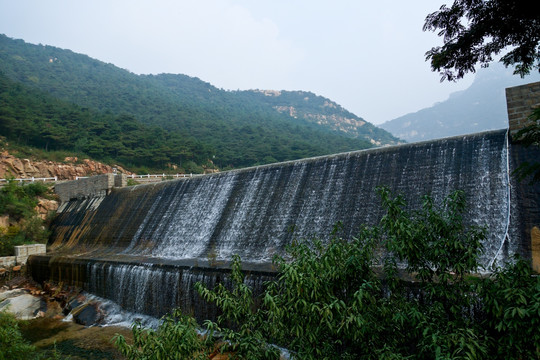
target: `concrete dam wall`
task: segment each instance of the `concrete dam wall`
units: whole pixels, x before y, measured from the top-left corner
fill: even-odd
[[[213,317],[211,311],[199,305],[192,286],[197,280],[207,283],[228,282],[228,263],[235,254],[240,255],[249,274],[247,279],[257,290],[273,273],[272,256],[282,253],[294,238],[326,237],[339,220],[343,225],[343,238],[355,237],[360,225],[376,225],[383,214],[375,188],[384,185],[405,196],[411,208],[420,208],[422,195],[431,194],[438,203],[455,189],[465,190],[468,203],[467,222],[487,227],[488,231],[481,260],[483,266],[499,265],[515,253],[531,260],[531,231],[540,225],[540,189],[513,181],[510,173],[517,163],[540,154],[509,143],[506,129],[427,142],[353,152],[257,167],[153,184],[111,189],[110,194],[69,200],[62,205],[53,226],[49,254],[30,258],[32,276],[38,281],[50,279],[78,285],[98,295],[114,300],[128,309],[158,316],[179,305],[199,318]]]

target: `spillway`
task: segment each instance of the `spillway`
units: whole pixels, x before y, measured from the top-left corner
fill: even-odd
[[[294,238],[326,237],[338,221],[343,224],[341,237],[352,238],[362,224],[375,225],[383,215],[375,188],[380,185],[388,186],[394,193],[403,193],[411,208],[421,207],[421,195],[431,194],[437,203],[457,188],[466,192],[468,205],[467,222],[488,227],[488,235],[480,261],[485,267],[500,263],[515,253],[531,256],[527,230],[533,224],[538,224],[538,188],[528,188],[515,182],[509,174],[517,161],[531,155],[530,151],[509,144],[506,129],[427,142],[352,152],[269,165],[159,183],[114,189],[109,195],[70,200],[62,205],[52,227],[49,255],[32,257],[29,262],[35,280],[55,280],[76,284],[100,296],[112,299],[129,309],[159,316],[178,305],[201,318],[214,316],[199,305],[192,288],[195,281],[202,281],[210,285],[219,281],[228,282],[228,265],[233,255],[239,255],[255,288],[262,289],[262,282],[270,278],[274,270],[271,262],[274,255],[283,253],[285,248]]]

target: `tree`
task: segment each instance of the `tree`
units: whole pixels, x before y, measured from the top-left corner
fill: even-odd
[[[501,60],[506,66],[513,65],[515,69],[514,74],[519,74],[522,78],[534,69],[540,70],[540,14],[536,9],[534,1],[512,0],[454,0],[453,4],[449,7],[443,4],[439,10],[430,14],[426,18],[423,31],[439,31],[438,35],[443,37],[445,44],[441,47],[434,47],[426,53],[426,60],[430,60],[432,71],[439,71],[442,76],[441,80],[454,81],[463,77],[467,72],[475,72],[474,66],[478,63],[486,68],[493,60],[493,56],[506,51]]]
[[[165,317],[157,330],[144,329],[137,322],[133,327],[134,345],[128,345],[120,334],[115,340],[116,345],[128,359],[208,359],[208,354],[227,353],[230,359],[275,360],[280,358],[278,346],[289,351],[291,358],[306,360],[319,359],[414,360],[437,359],[540,359],[540,277],[535,276],[528,262],[517,258],[502,269],[497,268],[487,277],[475,276],[479,266],[479,257],[486,234],[484,228],[466,224],[467,203],[463,192],[455,191],[440,203],[425,195],[421,209],[410,209],[403,196],[394,194],[382,186],[378,191],[385,214],[378,225],[371,227],[362,226],[357,237],[347,240],[339,236],[341,225],[337,224],[328,240],[308,239],[296,240],[288,247],[287,253],[274,259],[277,271],[274,279],[267,282],[261,293],[250,287],[237,256],[233,257],[229,279],[210,287],[198,282],[196,288],[203,300],[216,304],[220,314],[216,322],[208,320],[201,326],[190,317],[176,310],[172,316]]]

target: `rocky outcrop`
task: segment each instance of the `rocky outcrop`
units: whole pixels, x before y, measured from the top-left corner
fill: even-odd
[[[12,176],[16,178],[47,177],[56,177],[60,180],[73,180],[77,177],[97,175],[114,172],[115,168],[119,172],[127,174],[132,174],[119,166],[114,167],[89,159],[79,159],[76,157],[66,157],[63,162],[58,162],[43,160],[20,159],[10,154],[4,150],[0,155],[0,178],[4,178]]]
[[[16,289],[0,293],[0,299],[3,299],[0,303],[0,311],[6,311],[13,314],[17,319],[24,320],[29,320],[43,315],[46,308],[45,303],[41,298],[28,293],[24,290],[20,289]]]
[[[254,90],[247,90],[245,94],[249,94],[251,100],[254,97],[260,101],[269,105],[278,112],[288,116],[293,119],[304,120],[309,123],[315,124],[322,129],[328,130],[352,138],[363,139],[376,146],[395,145],[400,143],[399,139],[393,137],[390,133],[378,128],[354,114],[348,111],[340,105],[327,98],[305,91],[294,91]]]
[[[59,206],[59,202],[58,201],[53,199],[39,198],[39,200],[38,204],[35,209],[37,211],[38,215],[42,220],[46,220],[50,214],[56,212]]]

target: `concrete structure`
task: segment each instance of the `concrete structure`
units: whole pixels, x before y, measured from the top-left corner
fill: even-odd
[[[533,123],[529,118],[533,110],[540,108],[540,82],[536,82],[524,85],[508,88],[506,89],[507,107],[509,122],[509,129],[511,136],[528,125]],[[530,236],[531,242],[531,259],[533,269],[540,274],[540,230],[537,224],[531,224],[526,230]],[[528,206],[527,212],[534,213],[539,211],[537,204],[533,202],[532,206]],[[525,207],[534,200],[532,199],[524,199]],[[538,158],[524,159],[529,162],[533,162],[538,161]]]
[[[20,257],[27,256],[35,254],[41,254],[46,253],[46,245],[44,244],[29,244],[31,245],[27,245],[15,246],[15,255],[16,257]]]
[[[0,267],[11,267],[16,265],[16,257],[14,256],[7,256],[5,257],[0,257]]]
[[[536,82],[520,86],[512,87],[506,89],[507,106],[509,121],[509,130],[512,135],[521,129],[531,124],[529,117],[534,109],[540,107],[540,82]]]
[[[123,187],[127,186],[127,175],[125,174],[115,174],[114,177],[114,187]]]
[[[45,254],[46,252],[46,244],[31,244],[27,245],[15,246],[15,256],[0,257],[0,267],[11,267],[17,265],[22,265],[26,264],[27,260],[30,255]]]
[[[463,190],[467,197],[466,225],[485,226],[487,230],[479,260],[481,271],[489,271],[518,255],[529,261],[537,272],[540,264],[540,186],[518,181],[512,173],[521,163],[540,160],[540,149],[509,141],[506,128],[487,132],[389,147],[363,150],[248,168],[178,180],[115,189],[112,175],[88,184],[74,184],[62,197],[64,202],[51,227],[50,254],[29,257],[29,271],[35,281],[56,281],[79,286],[94,294],[114,301],[129,310],[159,317],[180,306],[200,320],[215,318],[216,312],[194,296],[194,284],[200,282],[212,288],[218,283],[229,283],[230,258],[234,255],[241,256],[243,269],[248,271],[249,284],[262,284],[276,273],[271,258],[283,254],[287,246],[297,239],[329,238],[340,222],[339,236],[350,240],[364,226],[377,225],[385,213],[375,189],[382,185],[402,195],[411,209],[421,208],[423,194],[430,194],[437,204],[456,190]],[[538,85],[531,84],[509,90],[508,110],[513,119],[512,131],[518,130],[537,103]],[[518,100],[519,96],[533,96],[533,100]]]
[[[55,191],[58,195],[62,203],[66,202],[73,199],[81,199],[91,197],[108,195],[113,187],[123,187],[127,185],[127,179],[125,174],[114,174],[110,173],[76,180],[59,183],[55,185]]]

